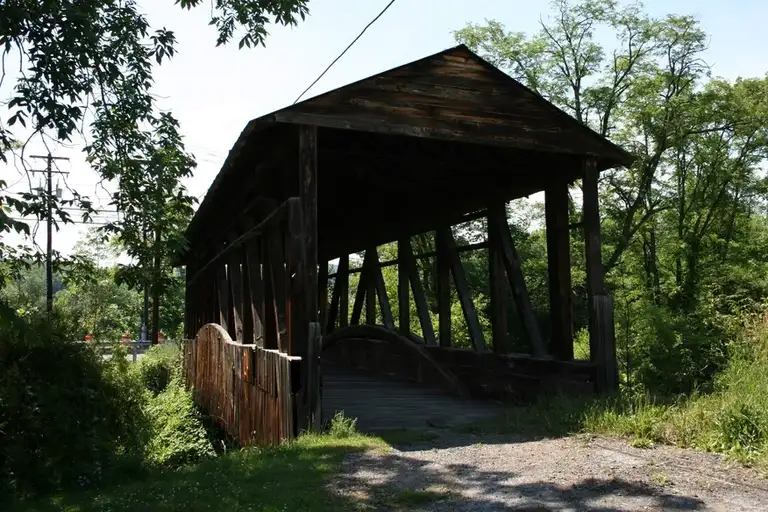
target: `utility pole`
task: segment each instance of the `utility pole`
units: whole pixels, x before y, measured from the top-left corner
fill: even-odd
[[[49,152],[46,156],[36,155],[32,155],[31,158],[36,159],[45,159],[47,162],[46,171],[31,171],[34,172],[45,172],[47,177],[47,194],[46,198],[47,220],[47,242],[46,265],[46,310],[49,315],[52,311],[53,299],[52,256],[52,236],[53,222],[52,218],[53,206],[53,199],[52,176],[54,172],[58,174],[69,174],[66,172],[52,170],[53,160],[70,160],[65,157],[54,157]]]

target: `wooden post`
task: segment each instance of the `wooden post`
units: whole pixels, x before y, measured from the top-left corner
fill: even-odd
[[[264,334],[265,312],[264,284],[262,279],[261,250],[261,245],[258,239],[250,241],[245,248],[247,263],[247,277],[249,284],[249,302],[251,309],[253,328],[254,342],[263,346]]]
[[[409,279],[406,264],[406,258],[404,254],[409,241],[405,238],[398,241],[398,326],[400,333],[406,336],[410,333],[410,298]]]
[[[232,319],[231,293],[230,292],[226,274],[226,267],[223,262],[219,262],[216,267],[217,288],[219,312],[218,318],[219,316],[218,322],[228,333],[233,326]]]
[[[306,286],[305,290],[307,305],[307,320],[311,322],[318,322],[318,281],[317,266],[318,262],[317,239],[318,173],[317,150],[317,126],[299,125],[299,179],[300,187],[299,194],[303,218],[305,257]],[[296,355],[301,355],[307,352],[304,347]]]
[[[303,221],[303,278],[302,289],[304,295],[306,316],[304,320],[317,326],[319,321],[318,294],[318,185],[317,126],[299,125],[299,196]],[[314,343],[314,338],[307,336],[292,348],[292,355],[303,356],[302,375],[306,377],[303,387],[305,399],[299,406],[299,414],[312,420],[315,399],[319,400],[319,388],[315,391],[314,380],[320,376],[319,354],[308,357],[314,350],[310,348],[310,343]],[[307,330],[312,333],[316,329],[307,324]],[[318,326],[316,330],[318,335],[322,329]]]
[[[410,240],[406,238],[401,241],[399,256],[401,264],[410,281],[417,313],[425,342],[429,345],[436,345],[434,330],[430,315],[422,282],[419,275],[411,245]]]
[[[233,308],[233,328],[234,336],[232,336],[233,340],[239,341],[245,343],[243,336],[243,315],[244,307],[241,265],[242,255],[239,249],[230,250],[227,267],[228,269],[228,278]]]
[[[550,345],[550,354],[560,360],[573,360],[573,325],[570,244],[569,215],[569,197],[567,181],[562,180],[554,183],[545,191],[545,208],[548,264],[550,310],[552,331]]]
[[[319,323],[322,329],[325,329],[328,317],[328,261],[324,258],[322,258],[319,263],[318,288],[319,314],[320,321]]]
[[[386,293],[386,288],[378,258],[377,252],[373,252],[371,268],[373,272],[374,281],[378,302],[381,310],[383,323],[388,329],[395,330],[394,320],[390,305],[389,299]]]
[[[446,245],[442,237],[436,234],[437,286],[437,297],[439,332],[438,336],[440,346],[449,347],[452,345],[451,334],[451,305],[450,282],[450,257],[446,249]]]
[[[339,328],[348,327],[349,309],[349,258],[348,254],[345,254],[339,258],[339,265],[336,274],[336,280],[339,284]]]
[[[537,357],[543,357],[547,354],[541,337],[538,323],[535,317],[522,271],[520,258],[517,252],[507,224],[506,212],[498,212],[490,217],[495,223],[501,245],[503,260],[509,284],[516,303],[518,314],[527,332],[531,346],[533,355]]]
[[[364,264],[366,267],[366,279],[365,283],[366,287],[366,304],[365,323],[369,325],[374,325],[376,322],[376,291],[375,268],[378,259],[375,246],[374,248],[368,248],[365,253]]]
[[[489,244],[488,251],[490,295],[490,318],[492,327],[493,349],[495,353],[506,353],[507,319],[507,285],[504,273],[503,252],[498,227],[491,217],[495,215],[506,215],[505,202],[488,206],[488,240]]]
[[[612,302],[606,291],[604,281],[604,270],[602,261],[598,190],[598,171],[594,157],[584,161],[583,174],[583,214],[586,262],[591,360],[597,364],[597,390],[603,392],[618,389],[618,377],[613,320]]]
[[[448,259],[459,299],[470,336],[473,347],[477,352],[483,352],[486,350],[484,336],[482,332],[477,314],[461,260],[455,246],[455,242],[450,227],[445,227],[437,230],[437,236],[443,246]]]

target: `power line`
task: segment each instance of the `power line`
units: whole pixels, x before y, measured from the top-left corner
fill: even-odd
[[[366,25],[353,41],[346,47],[340,55],[336,57],[320,75],[297,97],[293,104],[295,104],[327,73],[336,62],[344,56],[344,55],[357,41],[367,30],[371,26],[389,9],[396,0],[391,0],[378,15]]]

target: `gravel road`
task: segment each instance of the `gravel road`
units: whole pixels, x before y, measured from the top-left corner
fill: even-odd
[[[647,449],[632,448],[623,439],[577,436],[553,439],[509,441],[509,439],[458,434],[437,430],[439,439],[420,445],[400,446],[385,454],[373,452],[352,454],[345,459],[341,476],[330,485],[358,509],[379,510],[470,511],[628,511],[653,510],[768,511],[768,483],[755,472],[727,462],[720,456],[663,446]]]

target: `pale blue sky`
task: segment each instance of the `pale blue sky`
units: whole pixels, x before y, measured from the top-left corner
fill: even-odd
[[[308,20],[293,28],[273,27],[266,48],[236,50],[236,46],[215,49],[215,32],[207,24],[208,10],[204,7],[189,12],[180,10],[171,0],[143,0],[143,6],[153,26],[164,26],[177,32],[179,54],[156,72],[156,89],[162,107],[171,109],[181,123],[188,147],[198,157],[199,167],[187,186],[194,195],[202,196],[218,171],[228,151],[248,120],[290,104],[381,9],[389,0],[311,0]],[[482,22],[487,18],[496,18],[512,30],[535,31],[540,17],[549,13],[547,0],[397,0],[389,10],[310,92],[308,97],[455,45],[451,31],[462,27],[468,22]],[[729,78],[740,76],[763,76],[768,70],[768,2],[764,0],[733,0],[729,2],[709,0],[654,0],[645,2],[648,12],[656,16],[668,13],[694,14],[712,39],[706,59],[713,67],[714,74]],[[83,161],[78,150],[62,148],[57,153],[72,157],[72,162],[61,167],[70,171],[69,182],[77,188],[94,194],[95,176]],[[68,253],[84,227],[78,226],[66,228],[56,236],[56,247]]]

